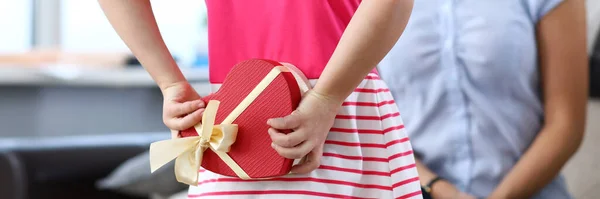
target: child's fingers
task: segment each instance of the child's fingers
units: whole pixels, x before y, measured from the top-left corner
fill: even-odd
[[[189,128],[201,122],[202,121],[202,117],[205,110],[204,108],[201,108],[179,119],[183,128],[181,130]]]
[[[180,135],[178,130],[170,130],[171,132],[171,139],[181,138],[180,137]]]
[[[311,151],[314,147],[314,143],[310,141],[306,141],[302,143],[295,147],[290,148],[282,147],[273,143],[271,145],[281,156],[290,159],[298,159],[303,157]]]
[[[301,143],[306,140],[306,134],[304,133],[298,132],[294,132],[287,134],[282,133],[276,130],[277,129],[269,128],[268,132],[273,142],[274,143],[279,146],[289,148],[289,147],[293,147]]]
[[[179,116],[186,115],[197,110],[201,108],[204,108],[205,104],[204,104],[203,100],[193,100],[195,101],[190,101],[182,103],[175,103],[168,105],[170,106],[167,110],[167,114],[170,116]]]
[[[182,118],[171,118],[169,119],[167,124],[166,124],[169,128],[179,130],[184,130],[189,128],[201,122],[203,113],[204,113],[204,109],[199,109],[187,115]]]
[[[300,125],[302,121],[300,116],[295,110],[293,113],[287,116],[280,118],[274,118],[267,120],[267,124],[276,129],[294,129],[300,126]]]
[[[304,162],[301,163],[293,166],[290,173],[303,174],[309,173],[317,169],[320,166],[321,154],[323,154],[317,151],[313,151],[309,153],[308,154]]]

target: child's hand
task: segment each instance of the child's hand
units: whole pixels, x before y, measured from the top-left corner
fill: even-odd
[[[272,128],[268,131],[273,141],[272,146],[281,156],[291,159],[298,159],[306,156],[305,161],[293,167],[291,173],[307,173],[317,169],[320,165],[320,161],[323,151],[323,146],[328,133],[334,122],[335,116],[341,105],[342,101],[337,101],[323,95],[315,93],[314,91],[309,91],[302,100],[297,108],[291,115],[281,118],[274,118],[269,120],[268,123]],[[291,129],[294,131],[286,135],[277,130]]]
[[[163,108],[163,121],[168,128],[172,130],[172,138],[177,138],[179,135],[177,130],[183,130],[191,127],[201,122],[202,116],[204,110],[205,104],[197,93],[187,81],[179,84],[175,84],[164,89],[162,91],[164,99]]]

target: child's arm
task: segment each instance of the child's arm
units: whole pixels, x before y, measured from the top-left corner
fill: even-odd
[[[395,44],[407,24],[412,8],[413,0],[363,0],[348,26],[329,62],[314,89],[305,96],[298,107],[292,114],[285,117],[272,119],[267,122],[273,128],[268,131],[273,141],[272,146],[281,156],[292,159],[307,157],[301,164],[295,165],[292,169],[292,173],[308,173],[318,168],[323,151],[324,143],[328,133],[334,122],[335,116],[344,99],[353,91],[369,72],[373,69]],[[281,133],[277,129],[294,129],[293,133],[285,134]]]
[[[186,81],[167,48],[159,31],[149,0],[99,0],[100,5],[111,24],[121,38],[156,82],[162,90],[177,83]]]
[[[99,0],[100,5],[111,24],[121,38],[148,72],[161,89],[164,98],[163,111],[163,120],[167,127],[174,130],[181,130],[186,129],[200,122],[202,116],[204,104],[200,97],[189,84],[179,69],[167,48],[160,33],[153,14],[149,0]],[[172,137],[176,137],[178,133],[172,133]]]
[[[341,102],[352,92],[370,71],[372,71],[395,44],[402,33],[407,23],[412,10],[413,0],[363,0],[346,29],[338,45],[314,89],[319,94],[333,98]]]

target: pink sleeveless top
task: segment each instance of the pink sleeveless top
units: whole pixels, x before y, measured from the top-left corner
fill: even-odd
[[[342,34],[358,6],[361,0],[206,0],[208,16],[209,60],[210,79],[211,83],[222,83],[228,73],[235,64],[241,61],[254,58],[269,59],[281,62],[288,62],[298,67],[310,79],[317,79],[320,75],[336,47]]]

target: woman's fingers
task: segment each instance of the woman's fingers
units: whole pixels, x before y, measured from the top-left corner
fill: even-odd
[[[270,136],[273,142],[274,143],[279,146],[286,148],[288,148],[296,146],[301,143],[307,139],[305,134],[301,132],[293,132],[286,134],[282,133],[275,129],[271,128],[267,131]]]

